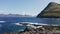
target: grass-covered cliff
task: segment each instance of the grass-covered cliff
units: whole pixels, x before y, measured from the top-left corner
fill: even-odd
[[[37,17],[41,17],[44,18],[42,17],[47,18],[60,18],[60,4],[54,2],[50,2],[47,6],[43,11],[41,11],[40,15],[39,13]]]

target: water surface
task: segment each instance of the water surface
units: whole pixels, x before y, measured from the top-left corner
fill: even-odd
[[[12,30],[12,32],[16,31],[14,32],[22,31],[27,27],[25,26],[19,26],[12,23],[14,23],[27,22],[39,23],[48,24],[60,24],[60,18],[42,18],[30,17],[0,17],[0,21],[4,21],[5,22],[0,22],[0,31],[4,31],[8,32],[6,31],[11,32]]]

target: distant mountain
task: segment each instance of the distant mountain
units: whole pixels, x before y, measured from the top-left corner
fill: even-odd
[[[30,15],[25,15],[13,14],[0,14],[0,17],[30,17]]]
[[[60,4],[54,2],[50,2],[44,10],[39,14],[38,15],[37,17],[48,18],[60,18]]]

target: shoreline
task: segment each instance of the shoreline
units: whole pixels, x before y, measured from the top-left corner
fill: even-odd
[[[3,32],[3,34],[60,34],[60,32],[54,32],[47,28],[42,27],[40,28],[35,28],[37,29],[27,27],[24,31],[18,32]]]

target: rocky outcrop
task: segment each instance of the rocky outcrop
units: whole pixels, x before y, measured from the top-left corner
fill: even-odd
[[[38,15],[37,17],[48,18],[60,18],[60,4],[54,2],[50,2],[44,10],[39,14]]]
[[[26,28],[24,32],[19,32],[19,34],[53,34],[52,31],[48,30],[46,30],[43,28],[39,28],[35,29],[31,28]]]

